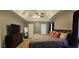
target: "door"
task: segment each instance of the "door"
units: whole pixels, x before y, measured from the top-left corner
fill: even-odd
[[[28,28],[29,34],[28,32],[29,37],[32,37],[33,35],[33,30],[34,32],[33,26],[34,28],[33,24],[28,24],[28,26],[29,30]]]
[[[46,24],[41,24],[41,34],[46,34],[47,30]]]
[[[28,27],[24,27],[24,38],[28,38]]]

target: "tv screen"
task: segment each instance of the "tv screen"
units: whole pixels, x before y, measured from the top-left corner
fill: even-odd
[[[10,34],[15,34],[20,32],[20,25],[12,24],[10,26]]]

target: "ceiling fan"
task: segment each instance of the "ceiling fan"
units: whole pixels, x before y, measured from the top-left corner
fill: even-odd
[[[33,14],[33,18],[38,19],[38,18],[42,18],[46,15],[42,12],[38,13],[37,11],[34,16]]]

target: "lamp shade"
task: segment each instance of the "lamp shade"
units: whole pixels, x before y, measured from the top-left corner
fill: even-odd
[[[24,27],[24,33],[28,32],[28,27]]]

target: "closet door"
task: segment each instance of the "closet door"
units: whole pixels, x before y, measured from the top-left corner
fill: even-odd
[[[47,33],[47,29],[46,24],[41,24],[41,34],[46,34]]]
[[[28,33],[30,38],[31,37],[33,36],[33,30],[34,32],[33,26],[34,28],[33,24],[28,24],[29,30],[28,29],[29,33]]]

